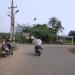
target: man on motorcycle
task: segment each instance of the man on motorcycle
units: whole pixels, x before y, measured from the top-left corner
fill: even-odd
[[[41,54],[43,49],[42,46],[42,40],[39,38],[35,38],[33,41],[33,42],[35,45],[35,52],[37,53],[40,48],[41,50]]]
[[[6,41],[4,40],[1,47],[2,53],[2,54],[6,56],[9,55],[13,55],[13,52],[12,47],[9,41]]]

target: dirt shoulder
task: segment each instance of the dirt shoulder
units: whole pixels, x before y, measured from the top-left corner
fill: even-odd
[[[21,54],[20,49],[16,49],[18,50],[14,51],[14,55],[9,56],[4,58],[0,58],[0,75],[6,75],[10,70],[10,69],[14,67],[19,60],[20,56],[20,52]],[[18,45],[17,44],[17,46],[18,46]]]

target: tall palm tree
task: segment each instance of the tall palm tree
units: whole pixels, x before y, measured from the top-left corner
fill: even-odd
[[[57,35],[58,32],[61,31],[61,33],[64,28],[62,26],[61,21],[56,18],[57,17],[53,17],[49,19],[49,25],[55,33]]]
[[[59,30],[61,33],[63,29],[64,29],[62,25],[60,20],[57,21],[57,24],[56,29],[58,34]]]

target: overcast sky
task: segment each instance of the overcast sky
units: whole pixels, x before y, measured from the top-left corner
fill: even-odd
[[[52,17],[56,17],[62,22],[62,26],[65,28],[63,32],[64,35],[67,35],[68,34],[70,30],[75,30],[75,0],[14,0],[14,5],[18,7],[19,11],[16,15],[16,23],[21,24],[27,24],[27,23],[31,24],[35,23],[33,19],[35,18],[33,17],[37,17],[37,23],[42,23],[40,24],[44,23],[48,23],[49,18]],[[10,30],[10,17],[7,16],[10,11],[9,12],[8,8],[11,4],[11,0],[0,0],[0,32],[9,32]]]

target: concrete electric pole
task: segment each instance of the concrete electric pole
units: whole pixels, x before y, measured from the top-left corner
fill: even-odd
[[[15,42],[15,14],[19,11],[18,9],[15,13],[14,10],[16,7],[17,9],[17,5],[15,8],[13,0],[11,2],[11,6],[9,8],[11,12],[8,16],[11,18],[11,22],[10,33],[10,40],[13,42]]]

